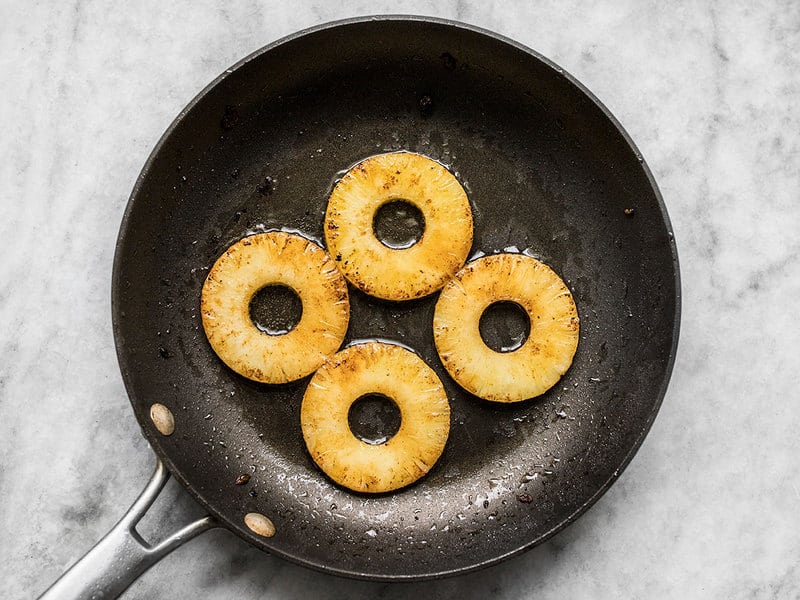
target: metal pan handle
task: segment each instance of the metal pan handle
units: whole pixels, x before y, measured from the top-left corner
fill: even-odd
[[[169,478],[169,474],[161,461],[157,460],[155,472],[144,490],[119,522],[85,555],[40,596],[40,600],[116,599],[144,572],[176,548],[197,535],[217,525],[213,517],[207,516],[188,525],[155,545],[151,545],[140,536],[135,527],[156,499]]]

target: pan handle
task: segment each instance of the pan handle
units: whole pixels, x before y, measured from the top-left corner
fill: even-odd
[[[169,472],[158,458],[155,472],[146,487],[121,520],[85,555],[40,596],[40,600],[66,600],[113,599],[122,594],[137,578],[158,561],[176,548],[197,535],[217,525],[213,517],[207,516],[188,525],[155,545],[150,544],[136,531],[136,526],[156,499],[169,478]]]

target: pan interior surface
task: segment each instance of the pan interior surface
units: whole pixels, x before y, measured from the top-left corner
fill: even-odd
[[[113,279],[114,330],[123,378],[145,435],[179,481],[227,527],[260,548],[311,567],[348,576],[375,579],[423,579],[462,572],[490,564],[539,543],[577,517],[603,493],[632,457],[655,417],[669,380],[678,333],[679,292],[676,254],[665,209],[647,168],[613,118],[569,76],[529,51],[481,31],[440,21],[387,18],[340,23],[295,36],[254,54],[213,83],[179,117],[153,152],[134,190],[120,232]],[[432,471],[410,488],[386,495],[360,495],[334,485],[317,469],[305,449],[300,427],[300,403],[309,378],[281,386],[258,384],[236,375],[216,357],[203,332],[199,310],[200,291],[210,266],[229,245],[249,233],[278,229],[295,231],[322,244],[326,199],[341,172],[369,155],[396,150],[417,151],[446,165],[466,188],[475,216],[472,257],[504,251],[527,252],[551,266],[571,288],[581,319],[581,339],[572,367],[555,387],[541,397],[509,406],[482,401],[459,388],[444,370],[433,345],[432,320],[437,294],[413,302],[391,303],[368,297],[350,286],[351,320],[345,343],[366,339],[397,341],[414,349],[440,376],[451,403],[451,432],[445,451]],[[160,436],[148,417],[151,403],[167,405],[175,417],[175,434]],[[258,537],[244,525],[244,515],[255,512],[268,516],[277,528],[274,538]]]

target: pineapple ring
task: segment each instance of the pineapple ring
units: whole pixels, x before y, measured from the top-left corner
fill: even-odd
[[[375,493],[391,491],[411,484],[429,471],[441,455],[449,434],[450,409],[446,393],[437,375],[419,356],[400,346],[379,342],[368,342],[351,346],[336,354],[315,373],[305,393],[301,408],[301,426],[306,445],[314,461],[332,480],[354,491]],[[372,392],[392,398],[400,410],[401,424],[397,433],[382,444],[370,444],[356,437],[349,428],[348,415],[351,405],[359,398]]]
[[[325,236],[328,249],[336,259],[338,268],[351,283],[369,295],[388,300],[399,301],[423,297],[441,288],[450,277],[464,265],[473,239],[472,211],[466,193],[455,177],[439,163],[421,155],[408,152],[395,152],[370,157],[351,168],[336,185],[329,199],[325,217]],[[417,242],[406,248],[389,248],[374,235],[373,223],[376,212],[382,206],[396,200],[406,201],[421,211],[425,225],[423,234]]]
[[[515,254],[501,254],[485,257],[468,263],[444,288],[437,303],[433,320],[435,345],[445,368],[464,389],[484,399],[499,402],[516,402],[540,395],[554,385],[569,368],[577,348],[579,333],[579,317],[571,293],[560,277],[545,264],[531,257]],[[499,301],[510,301],[522,306],[530,320],[530,335],[519,348],[510,352],[495,352],[484,343],[479,330],[480,318],[487,307]]]
[[[281,232],[268,232],[245,237],[227,249],[217,260],[208,275],[202,289],[201,308],[203,327],[213,349],[226,365],[244,377],[264,383],[285,383],[304,377],[315,370],[340,347],[349,323],[349,303],[346,281],[336,269],[327,253],[314,243],[298,235]],[[302,301],[302,316],[294,328],[283,335],[271,335],[257,328],[250,317],[250,301],[261,288],[275,284],[290,287]]]

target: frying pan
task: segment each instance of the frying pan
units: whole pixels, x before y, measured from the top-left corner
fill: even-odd
[[[119,594],[136,576],[177,545],[209,527],[223,526],[258,548],[310,568],[350,577],[387,581],[424,579],[458,574],[496,563],[541,543],[581,515],[610,487],[641,445],[664,396],[677,347],[680,303],[678,261],[667,213],[653,177],[626,132],[602,104],[569,74],[528,48],[479,28],[437,19],[393,16],[342,21],[307,30],[259,50],[219,76],[183,110],[155,147],[135,185],[122,222],[114,263],[112,298],[114,333],[121,371],[136,418],[160,461],[152,482],[117,527],[45,594],[50,598]],[[373,154],[396,150],[417,151],[446,165],[466,188],[474,213],[473,257],[503,251],[531,253],[551,266],[571,288],[581,317],[580,341],[573,365],[560,382],[543,396],[506,407],[467,394],[446,373],[432,343],[432,317],[437,295],[404,304],[376,300],[350,288],[351,320],[345,343],[378,338],[411,346],[441,377],[451,404],[451,433],[442,457],[429,474],[407,489],[384,495],[360,495],[338,487],[316,468],[303,443],[298,412],[308,378],[286,385],[255,384],[229,370],[212,351],[202,330],[199,308],[201,286],[214,260],[231,244],[249,233],[283,229],[320,241],[326,199],[342,170]],[[137,534],[134,526],[165,481],[170,472],[210,514],[153,547]],[[155,403],[165,406],[175,421],[172,435],[161,434],[150,417]],[[274,536],[260,535],[244,523],[250,513],[264,515],[274,527]],[[502,337],[508,325],[500,314],[491,335]]]

